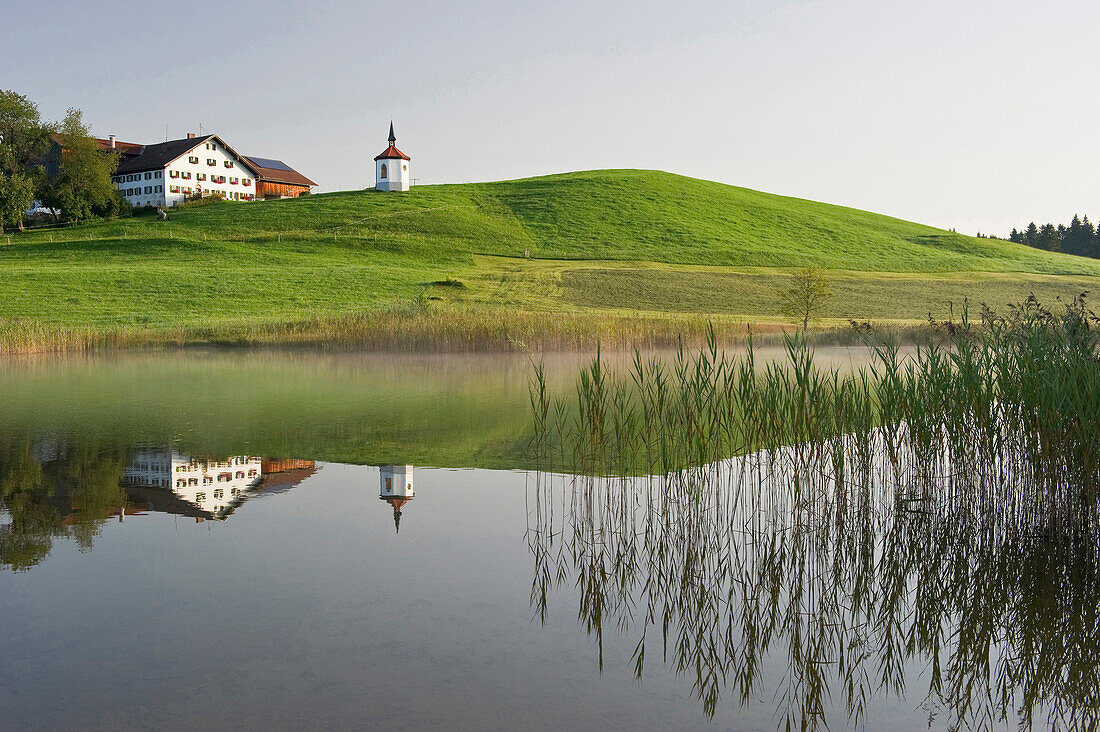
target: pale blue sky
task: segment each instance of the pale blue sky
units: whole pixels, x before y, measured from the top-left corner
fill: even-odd
[[[381,2],[352,1],[139,3],[41,0],[13,3],[0,27],[0,88],[16,89],[37,101],[44,116],[60,119],[68,105],[81,108],[95,133],[143,143],[182,135],[201,124],[244,153],[285,159],[331,191],[372,185],[372,157],[383,149],[390,118],[419,182],[465,182],[607,167],[654,168],[778,193],[843,204],[946,227],[1003,233],[1032,219],[1065,221],[1078,211],[1100,219],[1100,152],[1097,145],[1100,93],[1093,85],[1100,66],[1100,6],[1097,2],[924,0],[727,1]]]

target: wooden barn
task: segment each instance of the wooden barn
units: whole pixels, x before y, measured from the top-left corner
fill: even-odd
[[[310,193],[310,189],[317,184],[279,160],[256,157],[246,156],[247,160],[257,172],[256,195],[257,199],[270,199],[296,197]]]

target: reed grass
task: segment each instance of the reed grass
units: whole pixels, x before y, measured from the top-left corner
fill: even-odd
[[[292,320],[217,322],[207,325],[150,326],[146,325],[73,326],[28,319],[0,319],[0,355],[113,350],[135,348],[176,348],[197,346],[302,347],[336,351],[356,349],[398,351],[457,352],[594,351],[601,343],[606,350],[663,349],[704,344],[710,332],[726,344],[745,343],[752,334],[758,342],[782,339],[783,325],[749,325],[741,319],[718,319],[702,315],[624,315],[594,312],[553,313],[529,311],[508,311],[442,307],[417,299],[382,309]],[[810,336],[819,343],[852,343],[858,339],[850,328],[821,327]],[[913,338],[927,329],[913,326],[893,329],[903,338]]]
[[[638,677],[655,651],[675,673],[688,677],[706,715],[714,715],[726,695],[745,705],[773,698],[778,728],[819,729],[839,717],[864,725],[872,697],[908,694],[914,665],[925,668],[923,706],[950,728],[996,726],[1094,728],[1100,721],[1100,506],[1097,500],[1100,372],[1096,318],[1081,296],[1053,313],[1032,298],[1003,316],[983,308],[980,319],[931,324],[948,342],[930,341],[905,356],[893,341],[875,343],[875,365],[852,373],[817,368],[810,345],[791,337],[786,362],[757,365],[752,350],[734,359],[724,354],[713,336],[697,355],[683,350],[671,366],[638,357],[625,377],[607,372],[599,357],[578,377],[574,398],[552,398],[536,368],[530,393],[535,427],[532,451],[544,468],[532,476],[528,540],[535,566],[531,600],[538,617],[547,618],[554,589],[572,581],[577,590],[579,616],[602,658],[605,627],[637,637],[632,661]]]

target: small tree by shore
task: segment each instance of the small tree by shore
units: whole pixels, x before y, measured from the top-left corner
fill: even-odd
[[[821,270],[814,268],[803,268],[793,274],[789,285],[779,290],[781,312],[786,316],[801,321],[803,331],[807,331],[809,321],[817,316],[827,301],[834,296],[829,280]]]

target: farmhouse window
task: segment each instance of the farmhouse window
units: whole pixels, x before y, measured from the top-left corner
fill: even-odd
[[[174,170],[173,170],[168,173],[171,178],[175,178],[179,177],[179,172]]]
[[[238,178],[230,178],[229,181],[231,185],[235,185],[238,184],[239,180]]]
[[[155,178],[159,178],[158,179],[162,177],[162,171],[157,171],[155,174]]]
[[[251,180],[249,179],[245,179],[242,181],[242,185],[246,186],[250,186],[251,184]]]
[[[196,495],[195,500],[198,502],[203,502],[206,500],[206,496],[205,492],[197,492]]]
[[[189,156],[188,158],[188,162],[191,163],[195,164],[199,162],[199,158],[196,156]]]
[[[207,175],[203,173],[197,173],[196,176],[196,180],[200,181],[204,181],[207,180]]]
[[[190,179],[192,174],[188,171],[184,171],[182,174],[182,178],[186,179]]]
[[[228,161],[228,160],[224,162],[224,166],[227,168],[231,168],[235,166],[234,165],[233,161]]]
[[[147,172],[146,174],[145,172],[144,178],[145,180],[149,180],[152,178],[152,174],[151,172]]]
[[[178,193],[179,191],[179,186],[169,186],[169,192],[172,193]]]
[[[145,186],[144,190],[145,194],[151,194],[153,191],[152,186]]]
[[[155,185],[155,192],[162,192],[162,187],[161,185],[157,185],[156,187]]]
[[[216,160],[211,158],[206,160],[208,166],[216,166],[217,161]]]

